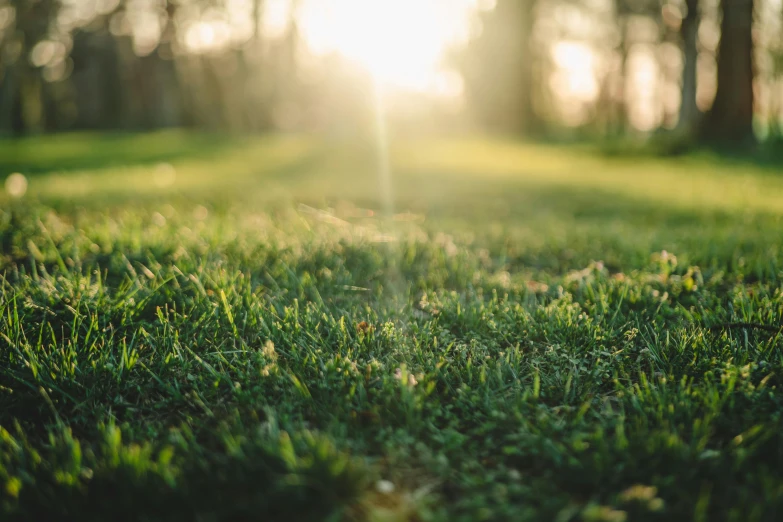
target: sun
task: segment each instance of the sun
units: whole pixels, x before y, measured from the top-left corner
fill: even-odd
[[[305,0],[300,11],[300,30],[311,49],[317,54],[336,52],[366,68],[378,81],[393,87],[424,91],[435,89],[442,84],[444,71],[443,58],[450,46],[466,39],[469,35],[471,16],[475,11],[478,0]]]

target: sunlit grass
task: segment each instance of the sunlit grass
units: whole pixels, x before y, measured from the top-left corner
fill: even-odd
[[[312,137],[284,136],[230,141],[218,136],[188,136],[178,131],[168,131],[150,135],[88,139],[79,134],[33,139],[0,145],[4,160],[0,164],[6,174],[19,171],[31,176],[31,194],[46,199],[127,194],[131,196],[204,192],[261,197],[271,189],[324,199],[379,199],[375,158],[371,146],[328,142]],[[599,191],[610,196],[638,198],[661,205],[695,209],[781,213],[783,209],[783,179],[768,174],[770,169],[713,158],[654,159],[602,157],[583,147],[573,150],[563,146],[526,145],[507,140],[421,138],[414,140],[397,139],[391,150],[396,189],[403,194],[402,204],[429,198],[436,200],[455,192],[459,197],[481,185],[482,194],[508,200],[525,195],[507,193],[509,188],[518,187],[519,191],[563,187],[569,190]],[[177,170],[174,183],[161,183],[156,166],[171,165]],[[492,205],[496,201],[487,197],[478,204]]]
[[[767,169],[705,157],[671,159],[609,158],[581,149],[475,138],[394,140],[391,150],[396,214],[386,219],[372,145],[289,135],[229,140],[171,132],[108,138],[76,135],[0,144],[0,151],[19,151],[0,168],[25,175],[29,186],[22,196],[0,195],[0,512],[4,520],[114,519],[214,520],[774,520],[783,503],[781,397],[783,298],[783,183]]]

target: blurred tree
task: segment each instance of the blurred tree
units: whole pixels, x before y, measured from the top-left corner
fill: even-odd
[[[680,31],[683,56],[683,68],[681,84],[681,103],[679,115],[678,128],[685,131],[694,130],[700,113],[697,103],[697,88],[698,40],[699,28],[701,21],[700,0],[685,0],[685,7],[686,11],[681,23]]]
[[[664,43],[672,40],[670,29],[662,13],[667,9],[669,0],[611,0],[607,14],[611,15],[608,34],[602,43],[610,66],[605,67],[593,119],[605,136],[614,139],[634,131],[634,109],[641,103],[654,105],[649,112],[663,114],[654,116],[653,120],[660,118],[665,121],[667,117],[660,92],[667,81],[666,64],[662,63],[658,52]],[[650,57],[646,67],[652,62],[657,62],[656,74],[651,75],[644,87],[653,94],[641,102],[636,82],[639,72],[638,59],[640,57]],[[603,42],[612,42],[610,46]],[[659,123],[654,120],[651,125]]]
[[[627,87],[628,79],[628,57],[630,48],[628,23],[630,17],[637,15],[640,2],[636,0],[615,0],[615,9],[616,23],[619,36],[617,40],[616,52],[619,58],[619,64],[613,78],[609,77],[610,86],[613,82],[616,86],[611,92],[609,102],[609,116],[607,129],[609,136],[614,136],[626,134],[628,130],[628,91]]]
[[[529,135],[540,134],[542,125],[540,118],[534,107],[534,100],[537,81],[535,55],[540,50],[536,48],[536,43],[534,39],[534,32],[536,20],[536,10],[537,0],[518,0],[520,7],[519,18],[522,40],[520,44],[520,55],[518,64],[520,77],[520,89],[518,94],[521,98],[520,105],[520,124],[519,129],[521,133]]]
[[[43,131],[46,125],[44,109],[45,105],[41,66],[34,53],[36,47],[48,38],[53,21],[61,4],[55,0],[10,0],[6,2],[0,2],[0,6],[4,4],[13,11],[12,23],[0,33],[0,113],[0,134],[19,133],[25,132],[34,133]]]
[[[248,108],[245,112],[249,129],[256,131],[267,130],[270,125],[269,105],[268,100],[269,83],[268,70],[266,62],[266,49],[263,31],[264,13],[266,4],[264,0],[253,0],[252,8],[253,26],[253,35],[251,45],[246,46],[243,50],[243,58],[242,62],[245,68],[247,84],[246,88]]]
[[[768,67],[766,69],[764,79],[768,90],[767,95],[766,112],[764,116],[768,123],[768,139],[779,143],[783,138],[783,128],[781,128],[781,118],[783,114],[783,36],[781,32],[783,28],[783,1],[776,6],[767,4],[768,9],[764,14],[764,20],[769,26],[760,28],[764,30],[762,41],[764,45]],[[756,73],[761,75],[761,70]]]
[[[109,32],[109,18],[121,9],[122,4],[118,2],[116,10],[97,17],[86,26],[76,28],[72,34],[72,48],[70,54],[74,69],[68,82],[72,91],[72,97],[77,110],[74,127],[85,129],[109,129],[124,128],[128,126],[128,114],[126,110],[127,85],[123,77],[122,59],[120,55],[120,47],[124,44],[130,46],[130,42],[125,42]]]
[[[303,89],[300,81],[300,69],[299,58],[301,39],[299,23],[300,8],[302,4],[301,0],[290,0],[287,22],[281,39],[274,48],[276,52],[276,59],[272,67],[274,78],[271,102],[274,107],[272,116],[276,126],[288,130],[301,121]]]
[[[718,52],[718,75],[716,96],[712,106],[706,115],[700,128],[700,137],[704,142],[717,143],[726,146],[744,146],[755,142],[753,125],[754,115],[754,79],[755,75],[753,34],[754,0],[721,0],[722,17],[720,42]]]
[[[534,35],[537,0],[497,0],[495,8],[481,15],[482,31],[466,49],[462,67],[468,97],[481,122],[491,129],[514,132],[526,135],[539,134],[542,130],[542,121],[535,107],[535,98],[539,80],[536,56],[542,51],[537,47]]]
[[[182,88],[175,64],[175,52],[178,36],[176,20],[176,15],[181,3],[170,0],[166,0],[161,35],[155,52],[150,55],[153,63],[155,85],[151,88],[154,92],[152,105],[154,117],[149,122],[149,126],[153,128],[180,126],[183,122],[182,106],[180,101]]]
[[[75,127],[87,129],[136,129],[187,125],[235,131],[258,131],[319,125],[355,110],[359,120],[367,109],[361,94],[370,85],[344,60],[308,60],[302,34],[308,27],[299,16],[305,0],[71,0],[0,0],[0,47],[0,134],[52,131]],[[761,87],[756,109],[769,119],[769,136],[781,135],[778,125],[782,105],[779,26],[753,21],[754,0],[496,0],[493,9],[479,8],[482,29],[458,54],[467,105],[486,129],[532,136],[543,133],[545,125],[573,133],[568,127],[617,137],[634,131],[634,127],[674,126],[702,141],[739,143],[753,139],[754,81]],[[698,92],[701,108],[711,94],[710,58],[717,48],[718,82],[714,106],[703,118],[696,103]],[[766,36],[757,39],[759,72],[753,66],[753,31]],[[780,11],[779,0],[756,0],[755,5]],[[717,36],[719,2],[724,13],[720,43]],[[682,51],[682,70],[676,65],[678,48]],[[270,14],[267,35],[264,13]]]

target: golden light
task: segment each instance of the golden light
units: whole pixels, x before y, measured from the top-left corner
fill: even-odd
[[[444,78],[448,77],[442,62],[449,47],[469,37],[470,19],[480,0],[310,0],[303,3],[300,20],[300,27],[303,36],[314,53],[321,54],[336,52],[366,68],[377,80],[388,86],[419,91],[449,91],[443,88]]]
[[[576,126],[584,123],[589,116],[591,104],[598,98],[600,89],[596,75],[596,54],[589,45],[581,42],[564,40],[555,43],[550,50],[555,67],[550,76],[549,83],[553,93],[557,100],[557,106],[560,116],[566,125]]]
[[[28,184],[27,178],[22,173],[13,173],[6,178],[5,183],[5,191],[13,198],[21,198],[27,192]]]
[[[582,101],[592,101],[599,95],[599,87],[595,72],[595,54],[589,46],[578,42],[562,41],[555,44],[552,53],[557,68],[553,82],[558,95],[572,98]]]

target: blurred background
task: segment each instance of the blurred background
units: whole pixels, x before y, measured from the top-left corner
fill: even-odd
[[[73,130],[134,131],[179,127],[234,133],[255,133],[275,131],[322,132],[339,138],[377,134],[379,113],[393,132],[443,132],[482,131],[533,138],[647,141],[658,136],[670,151],[700,143],[739,147],[780,141],[783,104],[783,3],[779,0],[79,0],[0,0],[0,136],[22,136]]]

